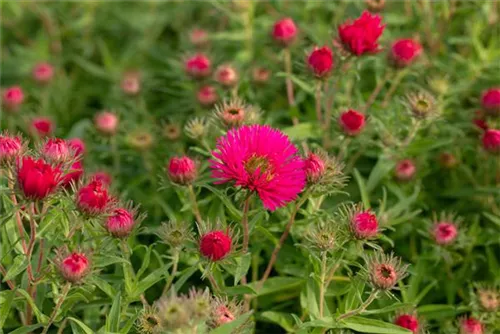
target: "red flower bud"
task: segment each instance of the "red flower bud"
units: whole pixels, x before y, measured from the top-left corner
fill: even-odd
[[[94,180],[88,184],[80,188],[76,196],[76,203],[79,210],[84,213],[88,215],[97,215],[105,213],[109,207],[111,199],[109,195],[106,187],[100,181]]]
[[[24,99],[24,94],[22,88],[18,86],[12,86],[4,90],[2,98],[2,102],[6,109],[10,111],[16,111],[21,104],[23,103]]]
[[[369,53],[375,53],[379,51],[379,46],[377,42],[380,36],[381,36],[386,25],[381,25],[381,17],[378,15],[371,15],[368,11],[364,11],[360,17],[353,21],[349,20],[338,27],[338,31],[339,37],[345,49],[356,56],[360,56]]]
[[[215,81],[222,85],[223,86],[227,87],[231,87],[237,84],[238,82],[239,76],[236,70],[233,66],[229,65],[221,65],[216,69],[214,77]]]
[[[72,183],[75,184],[79,181],[83,174],[83,166],[81,161],[75,161],[71,166],[69,171],[63,176],[62,181],[61,183],[63,187],[67,187],[71,185]]]
[[[98,113],[95,117],[94,122],[96,129],[103,134],[108,135],[113,135],[116,133],[119,121],[117,115],[111,112],[105,111]]]
[[[99,171],[92,174],[93,175],[89,178],[92,180],[100,181],[103,185],[108,187],[110,186],[112,182],[112,178],[110,174],[104,171]]]
[[[355,110],[349,110],[342,113],[339,118],[339,123],[345,133],[351,136],[356,136],[362,131],[365,126],[365,115]]]
[[[500,116],[500,87],[496,88],[491,88],[483,92],[481,99],[482,108],[487,112],[492,115],[495,116],[495,115]]]
[[[358,212],[353,215],[350,222],[350,228],[353,235],[356,239],[367,239],[372,238],[376,236],[378,232],[378,224],[377,217],[369,211],[361,211],[363,212]]]
[[[80,281],[89,273],[90,269],[90,261],[86,255],[82,253],[73,252],[73,253],[64,258],[59,264],[59,270],[64,279],[70,282],[75,283]]]
[[[395,168],[395,174],[396,178],[400,181],[407,181],[411,180],[414,176],[416,172],[416,167],[413,161],[409,159],[405,159],[405,160],[398,161]]]
[[[296,26],[294,22],[291,18],[285,18],[276,22],[273,27],[272,34],[273,38],[278,42],[286,46],[290,45],[296,38],[298,31]]]
[[[418,319],[414,316],[410,314],[400,314],[395,320],[395,324],[401,327],[408,329],[414,333],[415,334],[417,334],[420,328]]]
[[[394,66],[400,68],[405,67],[413,63],[421,54],[423,50],[421,44],[416,41],[412,39],[399,39],[393,43],[391,47],[391,51],[389,56],[390,60]]]
[[[17,166],[17,179],[19,187],[26,198],[34,200],[42,200],[56,191],[61,180],[61,172],[59,167],[54,167],[46,162],[42,159],[35,160],[31,157],[27,156],[19,160]]]
[[[70,149],[73,151],[74,155],[79,156],[83,155],[85,152],[85,143],[79,138],[73,138],[66,141]]]
[[[42,148],[42,153],[45,158],[53,162],[64,162],[70,157],[71,153],[66,141],[62,139],[58,138],[53,138],[55,139],[50,139],[46,142]]]
[[[482,130],[486,130],[488,129],[488,125],[485,118],[484,112],[481,110],[476,110],[475,113],[475,115],[473,119],[473,123],[479,128]]]
[[[171,181],[178,184],[183,185],[191,184],[195,179],[197,175],[197,170],[196,163],[190,158],[186,156],[181,157],[174,157],[170,160],[167,171],[169,177]]]
[[[263,84],[268,82],[269,78],[270,78],[271,72],[270,70],[263,67],[254,67],[252,71],[252,77],[254,82],[259,84]]]
[[[458,230],[456,225],[450,222],[446,222],[442,221],[443,222],[437,222],[434,226],[432,231],[435,242],[440,245],[444,246],[452,244],[456,239],[458,235]]]
[[[197,99],[200,104],[204,106],[212,106],[218,99],[218,95],[216,90],[215,87],[207,85],[200,88],[197,93]]]
[[[310,153],[305,161],[305,171],[309,182],[314,183],[318,181],[322,176],[325,173],[326,167],[325,161],[319,156],[318,155],[313,153]]]
[[[13,161],[16,157],[20,155],[22,151],[22,143],[20,137],[12,137],[6,134],[0,134],[0,163],[8,161]]]
[[[230,251],[231,251],[232,241],[231,237],[222,231],[218,230],[216,231],[210,232],[202,236],[200,240],[200,246],[199,244],[201,254],[212,261],[217,261],[222,259],[227,256]]]
[[[54,130],[54,125],[52,121],[48,118],[44,117],[37,117],[31,121],[31,131],[35,136],[42,137],[46,137],[51,136]]]
[[[472,317],[467,317],[469,318],[465,318],[461,319],[460,324],[460,334],[483,334],[484,332],[484,328],[481,322],[477,319]]]
[[[328,75],[332,69],[334,64],[333,53],[331,49],[326,46],[320,48],[316,48],[310,53],[308,57],[307,62],[311,70],[317,78],[322,78]]]
[[[500,153],[500,130],[494,129],[489,129],[484,132],[482,139],[483,148],[487,151],[491,153]]]
[[[185,69],[186,73],[194,78],[202,78],[210,75],[211,69],[211,62],[209,58],[205,55],[201,53],[199,53],[187,59],[185,63]]]
[[[112,211],[110,216],[106,220],[105,226],[108,232],[112,235],[120,238],[127,237],[132,231],[135,225],[134,214],[126,209],[122,208],[117,208]]]
[[[53,77],[54,73],[54,69],[52,65],[48,63],[39,63],[33,68],[32,75],[35,80],[40,83],[46,83],[50,82]]]

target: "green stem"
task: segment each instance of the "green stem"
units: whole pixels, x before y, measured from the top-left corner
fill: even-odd
[[[165,295],[168,291],[172,284],[176,274],[177,274],[178,265],[179,259],[179,251],[177,248],[173,250],[172,270],[167,282],[165,286],[162,294]]]
[[[337,321],[339,321],[347,318],[361,313],[374,301],[378,294],[378,290],[372,290],[372,291],[367,299],[361,306],[356,309],[343,314],[337,318]]]
[[[325,286],[326,267],[327,257],[327,253],[325,250],[323,253],[322,251],[321,272],[319,296],[319,313],[321,318],[323,317],[324,313],[324,306]]]
[[[316,116],[319,124],[321,125],[322,123],[322,98],[322,81],[318,80],[316,84],[315,99],[315,104]]]
[[[197,203],[196,196],[193,186],[190,183],[188,186],[188,190],[190,199],[192,206],[193,212],[198,223],[201,224],[203,220]]]
[[[120,157],[118,149],[116,135],[113,135],[110,139],[111,150],[113,159],[113,166],[115,174],[119,174],[120,172]]]
[[[55,307],[54,308],[47,324],[44,328],[42,332],[42,334],[46,334],[47,333],[49,328],[52,324],[54,321],[57,314],[57,313],[61,307],[71,287],[71,283],[67,282],[63,288],[62,293]]]

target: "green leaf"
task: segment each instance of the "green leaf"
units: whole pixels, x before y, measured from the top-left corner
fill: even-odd
[[[130,317],[122,326],[120,330],[120,333],[126,334],[130,332],[136,321],[139,315],[139,313],[136,313],[136,314]]]
[[[443,319],[453,317],[459,313],[464,309],[450,305],[442,304],[435,304],[433,305],[426,305],[422,306],[417,309],[419,315],[429,320],[434,319]]]
[[[94,331],[86,325],[81,321],[77,319],[72,317],[68,317],[67,319],[71,321],[72,321],[71,326],[73,330],[73,332],[80,332],[79,328],[80,329],[83,330],[83,333],[88,334],[94,334]],[[78,325],[78,327],[77,327],[72,324]]]
[[[393,170],[395,164],[393,160],[388,160],[382,157],[381,156],[374,167],[373,167],[371,172],[366,183],[366,189],[368,193],[371,193],[377,186],[380,182],[389,172]]]
[[[32,310],[36,317],[39,323],[47,323],[49,319],[49,318],[40,311],[35,303],[31,297],[28,293],[28,292],[22,289],[17,289],[18,293],[22,294],[30,305],[32,309]]]
[[[276,72],[276,77],[287,77],[289,76],[292,81],[304,91],[311,95],[314,95],[315,91],[314,87],[311,85],[300,79],[296,76],[292,74],[290,75],[284,72],[278,72],[277,74]]]
[[[354,169],[353,173],[358,185],[360,192],[362,201],[365,208],[366,209],[371,208],[370,204],[369,195],[367,189],[365,185],[365,182],[363,178],[357,169]]]
[[[233,333],[239,328],[246,323],[252,314],[252,311],[246,313],[234,320],[210,331],[209,334],[231,334]]]
[[[355,316],[342,320],[340,323],[343,328],[348,328],[355,331],[363,333],[389,334],[411,334],[412,332],[396,325],[379,320],[375,319],[364,318],[362,317]]]
[[[117,293],[116,291],[109,283],[97,276],[93,276],[91,280],[91,282],[95,284],[98,288],[108,295],[112,300],[114,297]]]
[[[256,291],[258,296],[262,296],[268,294],[270,294],[285,290],[292,289],[296,289],[300,287],[304,283],[304,279],[300,278],[290,277],[272,277],[265,282],[261,289],[257,289],[258,282],[252,282],[249,286]]]
[[[19,255],[14,258],[13,262],[2,281],[3,282],[5,282],[14,278],[26,269],[28,265],[28,261],[25,255]]]
[[[229,296],[241,295],[248,294],[253,295],[257,295],[257,292],[251,287],[247,285],[240,285],[238,286],[228,287],[224,289],[224,293],[228,295]]]
[[[17,290],[13,290],[11,291],[7,291],[4,293],[8,295],[7,296],[2,302],[2,304],[0,308],[0,328],[4,328],[3,327],[8,316],[13,302],[16,291]]]
[[[112,255],[100,255],[96,257],[94,261],[94,265],[96,268],[100,268],[108,266],[112,264],[120,263],[129,264],[130,264],[130,262],[123,258],[118,256]]]
[[[234,219],[238,221],[240,221],[242,217],[242,215],[240,211],[234,206],[233,201],[231,201],[227,195],[223,193],[219,190],[214,187],[205,184],[205,185],[201,186],[207,189],[216,195],[222,202],[225,206],[225,208],[232,217]]]
[[[301,123],[297,125],[284,128],[282,130],[285,134],[289,136],[292,141],[296,141],[305,140],[312,138],[318,137],[317,133],[318,135],[317,128],[313,127],[313,123]]]
[[[116,295],[110,310],[109,314],[106,319],[106,327],[107,331],[114,332],[115,332],[119,330],[120,317],[121,311],[121,292],[117,292],[119,293]]]
[[[167,265],[157,269],[150,274],[144,278],[140,280],[140,281],[130,295],[136,298],[141,294],[143,293],[152,286],[160,281],[164,278],[165,274],[167,274],[170,267],[170,265]]]
[[[146,253],[144,257],[142,259],[142,263],[141,268],[137,271],[136,278],[139,279],[144,273],[148,267],[150,262],[151,253],[151,249],[152,245],[151,246],[146,248]]]
[[[395,311],[396,310],[403,309],[406,307],[411,307],[415,304],[411,303],[397,303],[378,309],[372,309],[363,311],[362,315],[381,314]]]
[[[267,311],[260,314],[259,319],[262,319],[279,325],[288,332],[294,332],[295,322],[293,316],[290,314],[282,312]]]
[[[249,269],[251,262],[251,255],[252,254],[248,253],[244,255],[236,258],[237,265],[235,274],[234,279],[234,285],[238,284],[242,277],[246,275]]]
[[[495,223],[499,228],[500,226],[500,217],[498,216],[496,216],[488,212],[483,212],[483,215],[487,218],[492,222]]]
[[[36,329],[43,327],[43,324],[33,324],[35,325],[23,326],[9,333],[10,334],[21,334],[30,333]]]
[[[178,280],[174,283],[175,291],[180,291],[180,290],[187,280],[198,270],[197,266],[193,266],[184,270]]]

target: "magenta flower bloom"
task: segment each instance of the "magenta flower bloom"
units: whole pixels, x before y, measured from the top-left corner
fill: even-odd
[[[287,136],[278,130],[265,125],[250,125],[231,130],[224,136],[218,139],[216,149],[212,152],[214,159],[210,160],[210,166],[212,170],[212,177],[217,178],[216,185],[232,181],[236,185],[256,192],[262,201],[265,208],[272,210],[279,208],[294,200],[303,189],[306,182],[306,177],[304,169],[304,162],[299,155],[296,147],[292,144]]]

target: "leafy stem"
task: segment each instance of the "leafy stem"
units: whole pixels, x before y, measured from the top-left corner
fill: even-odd
[[[201,224],[203,220],[200,212],[199,209],[196,197],[193,186],[190,183],[188,186],[188,189],[190,200],[192,204],[192,206],[193,212],[198,223]]]
[[[337,318],[337,321],[339,321],[356,315],[361,313],[366,310],[367,307],[375,300],[378,295],[378,290],[373,289],[368,297],[365,302],[363,302],[361,306],[355,309],[341,315]]]
[[[61,307],[71,287],[71,283],[67,282],[64,286],[61,294],[59,298],[57,303],[54,308],[47,324],[44,328],[42,334],[47,334],[48,330],[54,321],[57,314],[57,313]]]

